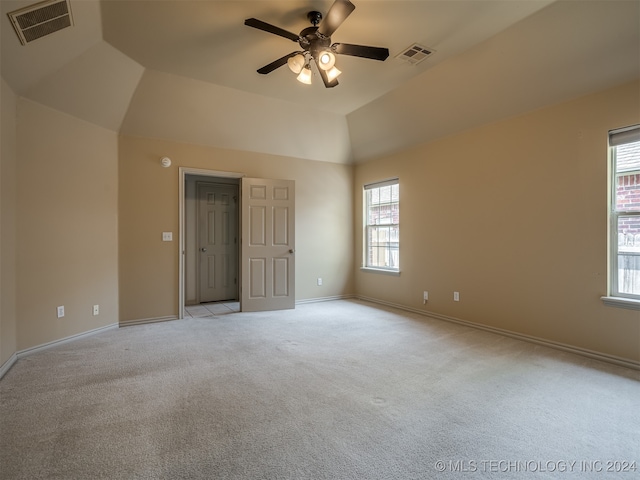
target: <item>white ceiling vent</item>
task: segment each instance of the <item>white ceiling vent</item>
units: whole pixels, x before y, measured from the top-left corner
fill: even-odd
[[[8,15],[23,46],[35,40],[73,25],[73,20],[69,0],[45,0],[45,1],[11,12]]]
[[[409,63],[413,65],[416,65],[434,53],[434,50],[417,44],[413,44],[395,57]]]

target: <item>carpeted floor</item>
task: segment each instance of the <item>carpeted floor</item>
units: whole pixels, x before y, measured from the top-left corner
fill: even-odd
[[[360,302],[347,300],[301,305],[290,311],[236,314],[114,329],[20,359],[0,382],[0,479],[299,479],[564,478],[638,478],[640,474],[640,372],[461,326]]]

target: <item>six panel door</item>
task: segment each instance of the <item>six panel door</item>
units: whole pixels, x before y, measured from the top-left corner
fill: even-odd
[[[295,242],[294,181],[242,178],[242,274],[241,307],[242,311],[257,311],[287,309],[295,309]]]

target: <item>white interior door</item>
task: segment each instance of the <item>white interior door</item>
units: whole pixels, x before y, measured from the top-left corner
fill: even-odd
[[[295,242],[294,181],[242,178],[242,270],[241,307],[242,311],[263,311],[295,308]]]
[[[207,302],[238,299],[238,187],[234,185],[203,183],[198,182],[197,187],[198,210],[199,288],[199,302]]]

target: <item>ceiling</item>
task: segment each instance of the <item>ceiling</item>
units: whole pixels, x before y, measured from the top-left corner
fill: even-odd
[[[70,0],[75,25],[22,47],[5,14],[35,1],[1,0],[2,77],[17,94],[113,131],[223,147],[343,163],[367,160],[458,131],[640,78],[640,0],[566,1],[538,0],[381,1],[353,0],[356,8],[332,36],[333,42],[389,47],[390,57],[384,62],[340,55],[336,64],[342,71],[337,88],[326,89],[316,74],[313,85],[301,85],[286,65],[265,76],[255,70],[300,47],[293,41],[243,25],[251,16],[296,33],[310,25],[305,14],[312,9],[326,13],[333,1],[306,0],[270,1]],[[394,57],[416,42],[436,52],[416,67]],[[333,139],[330,146],[309,140],[318,131]]]

